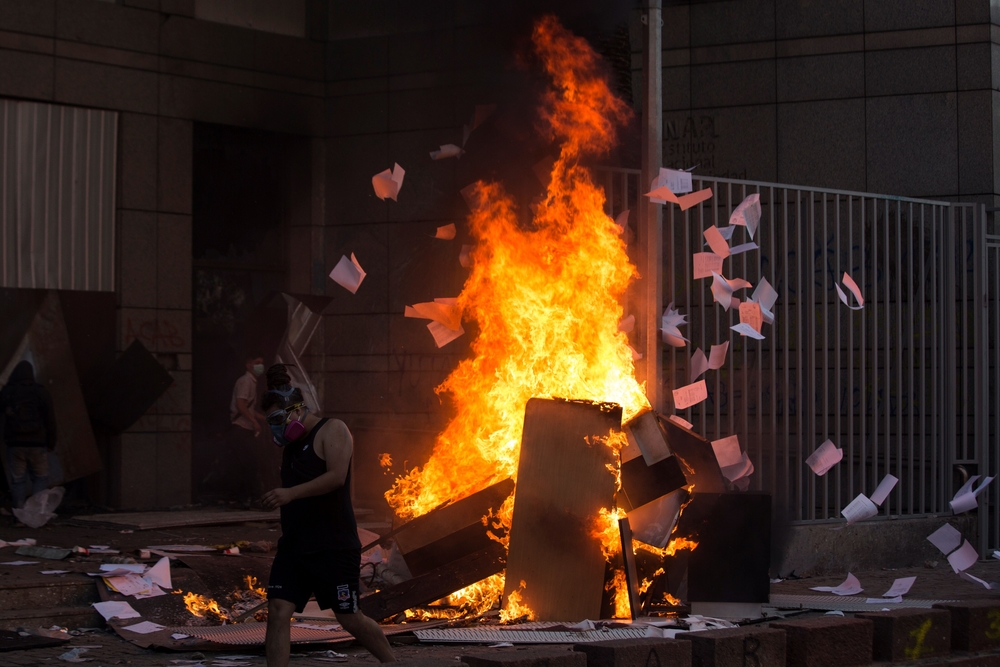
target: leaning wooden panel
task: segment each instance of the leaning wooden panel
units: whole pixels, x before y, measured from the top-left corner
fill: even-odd
[[[524,582],[521,599],[540,621],[571,621],[599,618],[605,573],[605,561],[600,542],[594,535],[601,507],[611,509],[614,503],[615,478],[608,468],[615,458],[613,450],[595,438],[620,429],[622,411],[618,405],[561,400],[531,399],[526,406],[505,581],[505,599]]]

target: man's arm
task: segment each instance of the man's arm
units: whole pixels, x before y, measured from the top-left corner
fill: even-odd
[[[261,429],[261,425],[257,416],[250,408],[248,401],[243,398],[236,398],[236,405],[239,412],[245,417],[250,420],[254,427],[255,435],[259,435]]]
[[[330,420],[317,435],[314,445],[318,454],[326,461],[326,472],[312,480],[289,488],[277,488],[264,495],[262,504],[269,509],[274,509],[297,499],[326,494],[340,487],[345,483],[353,451],[353,439],[345,423],[338,420]]]

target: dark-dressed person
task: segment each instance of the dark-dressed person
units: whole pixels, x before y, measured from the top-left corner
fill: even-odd
[[[268,667],[288,666],[290,647],[290,618],[295,611],[301,612],[313,593],[321,609],[332,608],[339,623],[382,663],[396,660],[387,640],[378,625],[359,610],[360,545],[350,494],[350,466],[353,453],[353,439],[346,425],[340,420],[319,417],[310,413],[298,388],[292,387],[285,365],[277,364],[267,370],[267,389],[260,404],[276,444],[282,447],[281,486],[265,494],[262,501],[266,509],[280,508],[282,534],[272,566],[268,587],[268,611],[266,650]]]
[[[261,494],[267,487],[261,487],[258,482],[257,464],[259,445],[259,437],[264,427],[263,415],[257,410],[258,378],[264,373],[263,356],[252,350],[245,357],[245,373],[236,380],[231,397],[230,412],[230,429],[228,434],[229,452],[236,464],[234,468],[237,475],[236,486],[240,502],[245,502],[249,507],[251,499]]]
[[[35,381],[33,365],[26,360],[18,363],[12,371],[7,383],[0,392],[0,413],[4,421],[3,434],[7,450],[7,462],[11,483],[13,508],[22,508],[28,496],[29,480],[32,495],[47,489],[49,476],[48,453],[56,447],[56,429],[54,412],[50,396],[45,387]]]

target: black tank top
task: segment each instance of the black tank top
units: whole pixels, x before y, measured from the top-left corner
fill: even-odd
[[[280,508],[282,534],[280,544],[299,553],[309,553],[327,550],[360,549],[361,545],[358,537],[356,523],[350,496],[351,472],[350,465],[343,485],[326,494],[293,500]],[[326,472],[326,462],[315,453],[313,445],[316,435],[329,419],[323,419],[301,440],[290,443],[284,447],[281,471],[282,487],[288,488],[310,481]]]

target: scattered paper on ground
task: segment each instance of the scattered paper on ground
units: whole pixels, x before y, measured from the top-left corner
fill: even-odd
[[[387,169],[372,177],[372,182],[376,196],[383,200],[390,198],[396,201],[404,179],[405,170],[396,162],[392,170]]]
[[[365,271],[361,268],[353,252],[349,260],[346,256],[342,256],[338,263],[329,275],[330,278],[353,294],[355,294],[366,275]]]
[[[144,621],[139,623],[127,626],[123,626],[123,629],[140,634],[149,634],[164,629],[164,626],[148,621]]]
[[[847,577],[844,582],[837,586],[833,587],[828,587],[824,586],[818,587],[812,587],[809,589],[821,592],[830,592],[840,596],[855,595],[863,591],[863,589],[858,579],[852,574],[848,573]]]
[[[959,573],[960,578],[961,578],[972,583],[978,584],[989,590],[996,590],[1000,585],[994,582],[992,583],[987,582],[964,571]]]
[[[123,619],[142,617],[136,610],[134,610],[128,602],[120,601],[105,601],[91,604],[107,621],[117,617]]]
[[[673,396],[676,410],[682,410],[697,404],[707,399],[707,386],[705,380],[701,380],[692,384],[673,390]]]
[[[843,456],[843,450],[837,447],[832,441],[828,439],[821,444],[806,460],[806,464],[811,468],[816,475],[821,476],[825,475],[831,468],[842,460]]]
[[[946,523],[936,531],[926,538],[945,555],[949,554],[959,546],[962,541],[962,534],[951,525]]]

